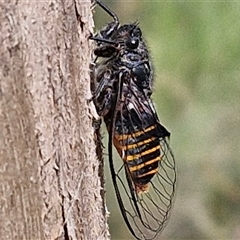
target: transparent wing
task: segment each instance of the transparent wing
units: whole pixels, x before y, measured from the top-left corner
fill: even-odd
[[[117,198],[122,215],[131,233],[138,239],[153,239],[164,227],[169,215],[173,200],[176,179],[175,162],[174,157],[169,145],[168,139],[170,135],[166,129],[160,124],[150,99],[146,97],[142,92],[137,90],[132,83],[131,88],[122,88],[121,96],[126,96],[121,108],[117,108],[116,119],[113,126],[112,137],[109,138],[109,157],[111,173]],[[119,154],[123,162],[119,165],[112,159],[112,139]],[[134,159],[134,161],[129,161],[129,159]]]

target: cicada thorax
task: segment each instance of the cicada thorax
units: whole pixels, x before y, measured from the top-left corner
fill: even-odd
[[[133,92],[132,88],[135,88],[134,92],[135,90],[140,95],[142,99],[146,99],[151,97],[152,91],[152,73],[151,66],[148,59],[146,55],[141,55],[136,52],[126,51],[120,52],[118,57],[103,62],[97,63],[95,70],[95,80],[94,101],[98,114],[103,117],[107,116],[107,121],[112,117],[111,114],[108,114],[109,111],[114,112],[116,109],[115,102],[117,97],[118,99],[119,97],[117,105],[118,105],[122,102],[126,101],[127,94]],[[119,85],[121,82],[125,85],[125,89],[119,92]],[[124,107],[126,108],[126,104],[124,105],[121,111],[128,111]],[[132,99],[132,102],[135,102],[135,99]],[[142,104],[137,104],[136,108],[140,105]]]

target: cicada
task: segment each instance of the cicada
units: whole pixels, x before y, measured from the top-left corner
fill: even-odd
[[[111,22],[105,25],[98,33],[90,38],[96,42],[94,53],[96,57],[94,65],[94,75],[92,84],[93,100],[99,116],[103,118],[109,135],[108,145],[109,163],[112,179],[119,207],[124,220],[129,230],[136,239],[152,239],[156,237],[164,227],[168,218],[173,201],[176,179],[175,160],[169,145],[169,141],[170,133],[160,122],[151,98],[153,87],[153,72],[148,50],[144,40],[142,36],[142,32],[137,22],[121,25],[116,14],[112,11],[103,3],[99,0],[95,2],[114,19]],[[122,160],[119,166],[113,158],[113,144]]]

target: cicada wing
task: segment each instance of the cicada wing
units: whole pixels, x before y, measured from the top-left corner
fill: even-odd
[[[151,99],[146,98],[143,93],[137,90],[137,88],[125,89],[123,86],[121,95],[127,96],[122,107],[117,109],[115,114],[116,118],[113,124],[113,128],[112,135],[109,139],[109,155],[110,167],[117,199],[124,219],[131,233],[138,239],[153,239],[164,227],[169,215],[173,199],[176,179],[175,162],[173,154],[169,146],[168,139],[170,134],[159,122],[155,111],[152,105]],[[119,154],[123,161],[123,163],[120,167],[116,168],[112,158],[112,144],[113,142]],[[127,95],[123,91],[129,91]]]

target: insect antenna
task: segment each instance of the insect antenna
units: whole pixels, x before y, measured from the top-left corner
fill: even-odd
[[[113,18],[115,23],[118,24],[119,24],[119,20],[116,14],[103,3],[99,0],[95,0],[98,5],[105,11]]]

